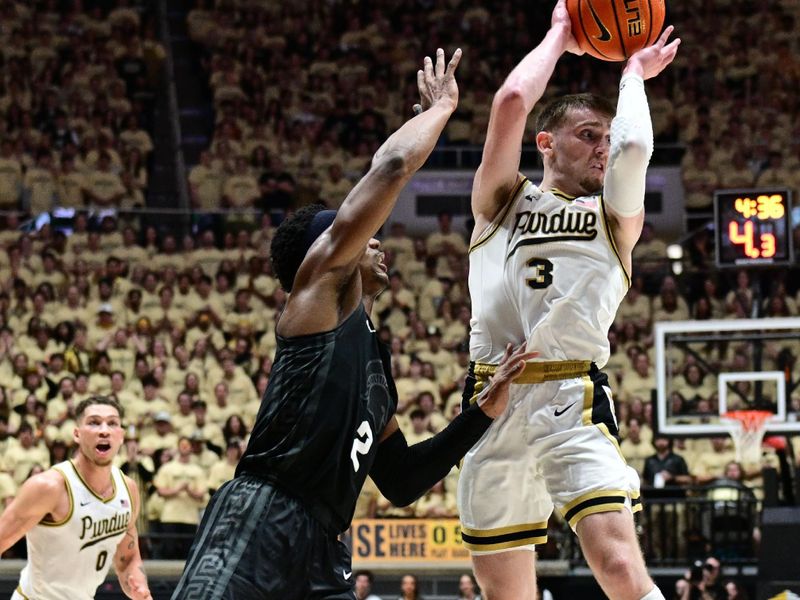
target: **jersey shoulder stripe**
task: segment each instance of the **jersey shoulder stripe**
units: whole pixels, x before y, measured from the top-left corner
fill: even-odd
[[[57,527],[65,525],[72,517],[74,510],[74,498],[71,486],[68,477],[59,466],[54,466],[53,469],[59,473],[62,478],[68,494],[69,504],[69,508],[68,512],[64,518],[58,521],[49,521],[43,520],[38,523],[40,525],[50,527]]]
[[[626,268],[622,260],[615,240],[613,234],[606,208],[605,202],[602,193],[599,198],[601,221],[611,248],[619,263],[622,271],[625,283],[627,288],[630,288],[631,284],[631,275]]]
[[[469,247],[469,253],[486,244],[497,232],[510,211],[513,207],[516,199],[518,195],[528,181],[528,178],[523,176],[515,186],[510,194],[504,207],[489,227],[484,232],[474,244]]]

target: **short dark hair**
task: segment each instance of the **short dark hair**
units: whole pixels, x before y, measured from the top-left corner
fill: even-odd
[[[367,570],[359,570],[354,573],[354,580],[358,578],[362,576],[366,576],[370,584],[374,584],[374,575],[371,571]]]
[[[536,132],[547,131],[552,131],[563,125],[570,111],[578,109],[589,109],[609,117],[613,118],[615,114],[615,106],[608,100],[595,94],[583,93],[562,96],[548,102],[536,119]]]
[[[320,204],[314,204],[301,208],[290,217],[283,221],[277,229],[271,243],[271,258],[273,269],[281,285],[286,292],[291,292],[297,272],[305,257],[306,234],[315,216],[327,207]]]
[[[116,409],[121,419],[124,418],[124,410],[117,400],[108,396],[96,395],[85,399],[78,404],[75,413],[76,422],[80,422],[81,419],[84,413],[90,406],[99,405],[103,405],[110,406]]]

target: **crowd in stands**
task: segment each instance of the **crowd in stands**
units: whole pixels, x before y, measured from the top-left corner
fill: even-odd
[[[492,95],[515,62],[535,45],[549,25],[549,18],[539,5],[503,3],[490,12],[479,0],[433,0],[429,2],[382,0],[367,3],[319,2],[250,2],[246,0],[199,0],[187,18],[191,37],[203,48],[216,116],[213,140],[189,178],[197,208],[248,207],[275,210],[320,200],[336,208],[361,174],[377,146],[410,115],[416,96],[415,74],[423,57],[439,47],[464,49],[464,59],[459,69],[460,105],[446,129],[443,144],[482,146]],[[668,3],[668,18],[684,42],[672,68],[647,85],[657,143],[686,149],[681,162],[689,212],[709,213],[714,189],[769,185],[800,189],[800,103],[795,92],[800,84],[800,49],[795,32],[800,6],[792,0],[686,0]],[[584,57],[565,57],[559,63],[544,98],[564,93],[590,91],[616,98],[620,66]]]
[[[275,349],[275,321],[285,300],[269,264],[270,213],[318,199],[337,207],[365,167],[377,145],[408,115],[416,94],[412,77],[422,56],[439,45],[464,47],[461,108],[447,131],[447,143],[481,144],[493,88],[547,25],[538,12],[508,8],[490,13],[475,0],[442,0],[419,4],[386,0],[363,4],[220,1],[213,6],[201,0],[189,17],[190,35],[208,49],[207,63],[217,118],[213,142],[189,176],[197,208],[254,207],[266,212],[259,228],[206,229],[186,236],[78,213],[68,235],[49,224],[32,233],[20,233],[13,215],[0,233],[0,470],[0,502],[6,504],[26,477],[70,456],[74,406],[90,394],[113,394],[126,409],[126,442],[118,462],[143,488],[142,533],[186,534],[151,546],[155,556],[181,558],[210,494],[232,475],[267,385]],[[56,203],[73,207],[141,205],[148,175],[144,166],[152,144],[142,127],[144,100],[164,55],[150,23],[137,7],[120,0],[113,11],[56,10],[57,3],[2,2],[5,76],[0,106],[0,208],[24,207],[35,212]],[[717,176],[713,186],[735,184],[727,165],[745,161],[735,174],[763,183],[778,172],[777,151],[786,167],[800,157],[800,123],[785,120],[798,112],[795,90],[800,76],[792,27],[798,11],[792,2],[686,1],[670,8],[687,49],[671,75],[652,83],[651,103],[658,140],[687,144],[684,172],[691,208],[706,209],[691,181],[702,180],[704,197],[710,202],[711,174],[691,175],[702,167],[704,148]],[[689,277],[669,277],[664,244],[648,226],[633,256],[636,275],[610,335],[611,355],[608,365],[622,440],[621,451],[649,485],[711,481],[734,473],[732,448],[726,440],[675,443],[653,438],[651,391],[654,387],[653,321],[796,315],[800,297],[789,282],[778,278],[760,295],[747,270],[730,280],[711,272],[707,240],[693,241]],[[468,363],[469,303],[466,235],[442,212],[436,231],[424,237],[410,237],[403,223],[390,223],[383,239],[391,285],[375,304],[374,320],[391,351],[399,398],[398,417],[410,444],[439,432],[460,409],[461,390]],[[711,370],[686,352],[673,357],[672,414],[690,417],[715,414],[717,408]],[[455,517],[455,471],[412,506],[398,510],[368,481],[355,516]],[[619,69],[586,60],[568,59],[558,68],[552,93],[590,89],[614,95]],[[712,368],[752,369],[754,346],[743,344],[703,348]],[[765,361],[797,382],[799,348],[790,343],[769,349]],[[710,28],[732,32],[710,48],[701,43]],[[756,470],[739,466],[739,478],[757,477]]]
[[[190,535],[210,494],[232,475],[268,383],[275,350],[275,323],[286,297],[273,275],[267,249],[273,230],[268,216],[257,230],[228,229],[219,241],[210,229],[178,240],[151,227],[139,232],[107,215],[99,220],[80,213],[69,236],[48,224],[32,234],[6,230],[0,236],[5,251],[0,257],[0,498],[6,502],[29,475],[71,455],[74,406],[90,394],[113,394],[125,408],[126,442],[118,460],[125,471],[140,482],[146,500],[141,522],[142,532]],[[390,346],[399,399],[398,417],[409,443],[421,442],[443,428],[459,412],[462,386],[468,365],[469,298],[466,286],[466,235],[453,230],[449,214],[441,213],[437,230],[424,237],[409,237],[402,223],[391,223],[384,239],[385,262],[390,271],[390,286],[375,303],[374,320],[381,338]],[[651,392],[654,387],[652,321],[694,316],[701,300],[689,301],[673,278],[665,278],[657,294],[648,295],[643,277],[637,275],[610,334],[611,357],[606,368],[612,378],[623,453],[653,487],[657,470],[646,465],[665,448],[653,438]],[[411,507],[394,508],[369,481],[360,498],[356,516],[415,517],[454,517],[457,469]],[[675,414],[713,414],[715,391],[690,353],[677,358]],[[687,482],[704,483],[720,476],[735,457],[725,440],[677,445],[676,451],[685,457]],[[740,301],[749,291],[746,270],[733,283],[721,279],[704,300],[719,309],[723,318],[741,316]],[[748,371],[752,352],[746,347],[731,348],[717,356]],[[161,556],[181,556],[189,537],[157,546]],[[653,237],[637,253],[659,244]],[[793,360],[792,378],[799,377]],[[757,467],[744,475],[757,476]]]
[[[0,64],[3,74],[0,80],[0,210],[19,211],[36,215],[58,206],[80,208],[88,206],[107,207],[144,206],[148,181],[147,161],[154,145],[148,132],[153,93],[165,53],[156,38],[152,18],[143,1],[121,0],[112,4],[88,0],[27,2],[7,0],[1,3]]]

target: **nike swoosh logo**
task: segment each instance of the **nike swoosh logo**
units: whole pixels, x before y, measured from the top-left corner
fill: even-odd
[[[595,37],[598,41],[605,42],[611,40],[611,34],[597,14],[594,9],[590,1],[588,4],[592,15],[596,23],[600,30],[600,36]]]
[[[345,580],[349,580],[352,574],[352,571],[343,571],[343,576]]]
[[[88,501],[86,502],[81,502],[80,505],[82,507],[89,505],[91,502],[92,501]]]
[[[559,411],[559,409],[555,409],[554,414],[555,417],[558,417],[562,415],[574,405],[574,403],[573,403]]]

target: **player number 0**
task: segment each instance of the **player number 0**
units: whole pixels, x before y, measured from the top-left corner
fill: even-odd
[[[107,559],[108,554],[106,550],[102,550],[98,555],[96,565],[96,571],[102,571],[105,566]]]

